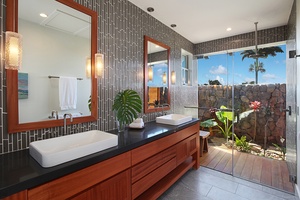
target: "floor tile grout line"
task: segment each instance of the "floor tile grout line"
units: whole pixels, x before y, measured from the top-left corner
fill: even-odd
[[[263,190],[263,187],[265,187],[280,192],[296,197],[293,193],[290,193],[286,191],[278,189],[279,188],[272,188],[271,186],[265,185],[261,183],[257,183],[250,180],[244,179],[243,178],[234,176],[230,174],[226,174],[221,172],[214,169],[211,169],[207,167],[203,166],[200,167],[206,168],[204,169],[212,172],[221,173],[228,176],[236,178],[240,180],[250,182],[248,183],[256,184],[260,186],[262,186],[262,189],[260,189],[254,188],[245,184],[239,183],[237,184],[240,184],[244,186],[251,187],[249,188],[255,189],[259,191],[261,191],[265,193],[273,195],[277,197],[282,198],[281,196],[275,195],[266,191]],[[222,177],[215,175],[214,175],[215,177],[222,178]],[[220,189],[222,188],[216,187]],[[210,174],[212,175],[211,172]],[[227,180],[229,179],[224,179]],[[226,189],[225,191],[227,191]]]

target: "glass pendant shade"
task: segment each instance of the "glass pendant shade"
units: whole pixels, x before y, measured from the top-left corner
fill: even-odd
[[[167,76],[165,71],[162,77],[163,83],[164,84],[166,84],[167,80]]]
[[[173,71],[171,73],[171,83],[173,86],[176,82],[176,73],[177,72]]]
[[[153,69],[151,65],[149,68],[148,66],[148,81],[153,81]]]
[[[95,71],[96,69],[95,74],[96,78],[99,78],[103,76],[104,68],[104,55],[99,53],[96,53],[95,56]]]
[[[8,69],[15,70],[19,70],[21,69],[22,59],[22,35],[19,34],[19,33],[7,31],[5,35],[5,68]]]
[[[86,60],[86,77],[89,78],[91,77],[91,58],[87,57]]]

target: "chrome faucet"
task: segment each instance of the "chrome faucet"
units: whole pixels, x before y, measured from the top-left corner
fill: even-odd
[[[67,131],[66,130],[66,124],[67,116],[71,117],[70,118],[70,122],[73,122],[73,118],[71,113],[65,113],[64,116],[64,134],[65,136]]]
[[[160,107],[162,108],[162,116],[165,115],[164,110],[165,105],[166,106],[169,107],[170,105],[166,103],[162,104],[158,107]]]
[[[51,115],[50,117],[49,115],[49,119],[53,119],[54,118],[58,119],[58,111],[54,110],[52,110]]]

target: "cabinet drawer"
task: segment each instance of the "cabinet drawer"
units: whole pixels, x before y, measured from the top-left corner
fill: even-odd
[[[140,179],[156,169],[176,156],[176,150],[174,146],[169,148],[164,151],[159,153],[140,163],[132,167],[132,183],[134,183]]]
[[[132,165],[138,164],[140,162],[164,150],[189,137],[194,134],[197,134],[199,131],[199,123],[196,124],[179,131],[167,136],[153,142],[144,145],[133,150],[132,151]]]
[[[155,170],[138,181],[132,185],[132,199],[134,199],[136,198],[152,186],[169,173],[174,169],[176,168],[176,157],[174,157],[166,163],[161,166]]]

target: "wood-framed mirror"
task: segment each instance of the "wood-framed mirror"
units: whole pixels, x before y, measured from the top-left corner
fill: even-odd
[[[72,123],[67,119],[67,124],[75,124],[87,122],[96,121],[98,117],[97,82],[94,65],[95,60],[94,56],[97,51],[97,12],[96,12],[73,1],[67,0],[29,0],[10,0],[6,2],[7,6],[6,15],[6,30],[17,32],[22,29],[23,41],[23,62],[21,71],[13,70],[6,70],[7,97],[7,115],[8,133],[12,133],[60,126],[63,126],[63,114],[70,113],[74,114]],[[63,76],[72,77],[77,77],[77,110],[66,110],[59,107],[58,86],[58,79]],[[76,23],[68,28],[72,29],[76,25],[86,26],[85,33],[77,33],[77,35],[67,36],[68,39],[74,37],[78,38],[76,42],[70,40],[70,44],[74,45],[71,52],[61,55],[65,50],[60,48],[66,44],[59,46],[58,43],[65,39],[58,40],[52,36],[58,34],[53,31],[58,31],[62,34],[70,34],[65,30],[57,30],[57,26],[53,28],[49,21],[57,21],[62,26],[69,26],[74,18],[78,18],[80,22]],[[52,8],[52,12],[48,9],[51,20],[44,19],[43,23],[39,23],[34,24],[30,21],[19,18],[22,15],[20,5],[24,10],[28,7],[33,7],[41,9],[39,13],[33,12],[26,12],[31,15],[36,14],[34,18],[49,8],[49,3],[56,3],[59,8]],[[35,29],[34,34],[43,33],[30,38],[24,26],[31,25],[30,28],[40,26],[49,31]],[[28,97],[24,99],[18,91],[23,83],[25,79]],[[86,76],[86,61],[90,57],[90,77]],[[38,45],[49,48],[44,49],[41,54],[34,50]],[[51,118],[51,114],[53,110],[58,111],[56,118]],[[78,71],[74,66],[81,65],[78,74],[74,74],[74,71]],[[20,75],[23,69],[26,75],[25,78]],[[46,7],[41,7],[42,2],[46,2]],[[51,48],[52,46],[53,52],[60,52],[59,55],[52,53]],[[42,113],[35,112],[35,111],[47,110]],[[25,25],[21,25],[21,21],[26,21]],[[89,91],[87,94],[83,94],[83,90]],[[91,100],[90,109],[88,103],[89,99]],[[77,12],[82,17],[76,17]],[[78,41],[85,41],[84,45]],[[36,64],[38,60],[44,62]],[[50,85],[50,89],[43,84]],[[64,18],[58,18],[59,14]],[[46,42],[51,43],[47,47]],[[81,56],[77,55],[80,50]],[[28,68],[30,66],[37,66],[37,67]],[[45,73],[41,75],[40,71]],[[49,76],[55,76],[51,79]],[[79,104],[84,106],[80,108]],[[76,58],[81,59],[76,61]],[[85,98],[81,99],[82,95]],[[50,68],[55,69],[51,71]]]
[[[163,43],[156,40],[145,35],[144,38],[144,113],[158,112],[164,110],[170,110],[170,47]]]

